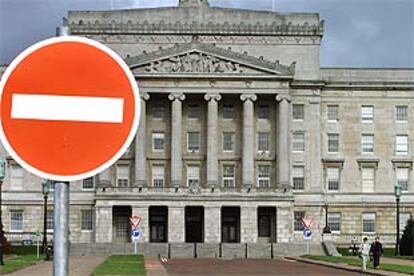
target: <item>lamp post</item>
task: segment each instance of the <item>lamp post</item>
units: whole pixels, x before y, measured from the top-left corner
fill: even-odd
[[[42,182],[42,192],[44,199],[44,211],[43,238],[43,242],[42,244],[43,248],[43,252],[45,256],[45,260],[49,260],[49,256],[47,248],[47,201],[50,188],[49,180],[45,179]]]
[[[396,239],[395,252],[395,256],[399,256],[400,254],[400,204],[401,190],[402,188],[400,184],[398,183],[396,183],[394,191],[395,192],[396,204]]]
[[[323,229],[323,233],[326,234],[330,234],[331,232],[330,228],[328,224],[328,203],[326,200],[324,205],[325,211],[325,227]]]
[[[5,242],[5,238],[3,229],[2,214],[2,187],[3,181],[5,177],[6,173],[6,161],[2,158],[0,156],[0,242],[4,247]]]

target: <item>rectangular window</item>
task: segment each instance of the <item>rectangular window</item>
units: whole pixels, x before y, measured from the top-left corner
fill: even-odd
[[[258,152],[269,152],[270,148],[270,133],[265,132],[261,132],[259,133],[258,134]]]
[[[304,105],[302,104],[293,104],[292,110],[292,114],[293,120],[304,120]]]
[[[327,120],[330,122],[334,122],[338,121],[338,120],[339,114],[338,116],[339,110],[339,106],[337,105],[328,105],[327,108]]]
[[[327,168],[327,179],[328,191],[339,191],[340,175],[340,169],[335,167],[331,168]]]
[[[362,134],[361,139],[361,149],[362,153],[373,153],[374,151],[374,135],[372,134]]]
[[[269,119],[270,109],[268,105],[259,105],[258,110],[258,119]]]
[[[373,168],[362,168],[362,192],[368,192],[366,193],[374,192],[375,174],[375,169]]]
[[[235,148],[235,133],[233,132],[224,132],[223,135],[223,151],[228,152],[233,152]]]
[[[200,107],[197,105],[189,105],[188,108],[188,118],[191,119],[198,119],[199,117],[199,113]]]
[[[223,108],[223,119],[234,119],[235,109],[233,105],[224,105]]]
[[[235,186],[235,166],[233,165],[224,165],[223,168],[223,187],[226,188],[234,188]]]
[[[259,165],[258,167],[258,171],[257,184],[259,188],[269,188],[270,186],[270,166],[268,165]]]
[[[92,190],[94,187],[94,177],[89,177],[87,178],[82,180],[82,189],[87,190]]]
[[[396,138],[396,155],[407,155],[408,153],[408,136],[406,135],[397,135]]]
[[[329,229],[333,232],[340,232],[341,226],[341,213],[328,213],[328,217],[327,217]]]
[[[161,152],[165,150],[165,136],[164,132],[153,132],[152,135],[152,150],[155,152]]]
[[[152,181],[153,187],[158,188],[163,188],[164,186],[164,166],[162,165],[156,165],[152,167]]]
[[[199,151],[200,141],[200,133],[198,132],[188,132],[187,140],[188,144],[188,152],[197,152]]]
[[[403,233],[405,228],[406,228],[407,225],[409,220],[410,220],[411,216],[411,214],[409,213],[400,213],[400,233]]]
[[[361,107],[361,118],[362,122],[366,123],[370,123],[373,122],[374,116],[374,106],[369,105],[365,105]]]
[[[129,165],[117,165],[117,183],[118,187],[128,187],[129,185]]]
[[[329,133],[328,136],[328,153],[338,153],[339,151],[339,134],[335,133]]]
[[[401,190],[404,191],[408,191],[409,177],[409,168],[396,168],[396,177],[397,185],[398,183],[401,187]]]
[[[11,210],[10,213],[10,230],[13,231],[23,231],[23,211],[19,210]]]
[[[23,168],[20,165],[14,164],[11,167],[11,183],[10,183],[12,191],[13,190],[19,190],[23,189],[23,182],[24,172]]]
[[[85,231],[89,231],[93,230],[93,210],[91,209],[89,210],[81,210],[81,230]]]
[[[296,190],[303,190],[304,188],[304,167],[302,166],[294,166],[293,169],[293,173],[292,177],[293,183],[293,189]]]
[[[294,231],[303,231],[304,229],[303,223],[302,222],[303,217],[304,219],[305,213],[306,212],[300,211],[295,211],[294,214]]]
[[[154,119],[163,119],[165,115],[165,107],[161,105],[157,105],[152,107],[152,115]]]
[[[258,217],[258,236],[261,237],[267,237],[267,238],[271,237],[271,218],[270,214],[259,214]]]
[[[293,135],[293,151],[296,152],[304,152],[305,146],[305,133],[303,132],[294,132]]]
[[[46,221],[46,225],[47,231],[53,231],[54,227],[54,211],[52,210],[47,210]]]
[[[396,121],[399,122],[403,123],[408,121],[408,106],[404,106],[406,105],[402,106],[396,106]]]
[[[198,187],[199,185],[199,166],[188,166],[187,169],[187,183],[188,187]]]
[[[376,231],[376,214],[374,213],[363,213],[363,219],[362,217],[363,223],[363,232],[366,233],[375,233]]]

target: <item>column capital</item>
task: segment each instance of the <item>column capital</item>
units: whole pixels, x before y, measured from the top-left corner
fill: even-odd
[[[216,101],[220,101],[222,97],[219,93],[208,93],[204,95],[204,99],[207,101],[213,100]]]
[[[186,97],[184,93],[175,92],[170,94],[169,93],[168,99],[172,101],[178,100],[183,101],[184,101]]]
[[[149,100],[150,99],[150,95],[146,92],[141,92],[140,95],[141,99],[145,101]]]
[[[281,102],[285,100],[288,102],[291,102],[291,96],[287,94],[277,94],[275,98],[277,102]]]
[[[253,102],[257,100],[257,95],[253,94],[241,94],[240,97],[241,101],[245,101],[249,100]]]

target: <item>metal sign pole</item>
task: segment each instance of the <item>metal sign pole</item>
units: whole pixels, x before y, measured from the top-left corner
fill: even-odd
[[[53,276],[69,276],[69,182],[55,182],[54,193],[54,232],[53,255]],[[66,36],[70,35],[69,27],[63,26],[56,29],[56,36]]]
[[[55,182],[54,199],[54,232],[53,255],[53,276],[69,276],[69,182]]]

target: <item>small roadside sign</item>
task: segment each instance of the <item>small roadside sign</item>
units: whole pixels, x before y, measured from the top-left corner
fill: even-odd
[[[133,217],[132,215],[129,219],[130,224],[132,229],[138,229],[143,219],[143,217],[135,215]]]
[[[133,242],[137,242],[139,239],[141,235],[141,233],[139,229],[133,229],[131,233],[131,237]]]
[[[309,228],[305,228],[307,229],[304,229],[303,234],[304,239],[307,240],[311,239],[312,237],[312,232]]]

